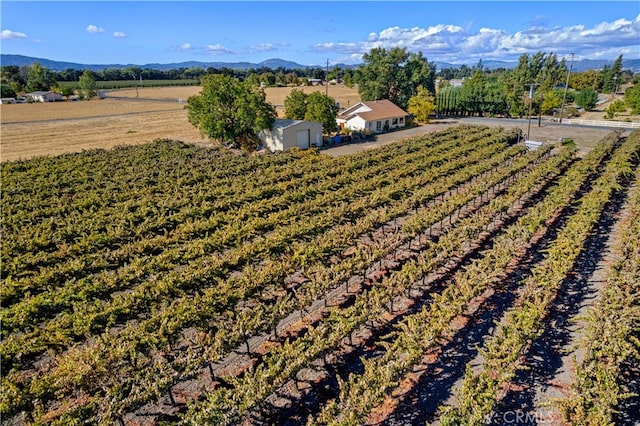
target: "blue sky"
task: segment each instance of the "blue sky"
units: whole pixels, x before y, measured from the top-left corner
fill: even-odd
[[[524,53],[551,52],[567,58],[574,52],[576,59],[616,59],[621,53],[625,59],[640,59],[640,1],[539,1],[535,2],[513,1],[447,1],[372,2],[349,1],[298,2],[294,1],[224,2],[210,1],[176,2],[168,1],[40,2],[1,0],[1,52],[7,54],[19,54],[55,60],[93,64],[127,64],[168,63],[189,61],[258,62],[272,58],[280,58],[306,65],[322,65],[326,63],[360,63],[362,54],[374,47],[405,47],[410,51],[422,51],[429,61],[474,64],[480,59],[514,61]]]

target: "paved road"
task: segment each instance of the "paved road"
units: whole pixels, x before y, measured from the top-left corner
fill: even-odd
[[[519,128],[526,134],[529,128],[529,119],[508,119],[473,117],[437,119],[427,124],[418,127],[377,135],[374,141],[351,143],[322,149],[323,153],[336,157],[378,147],[409,137],[418,136],[442,130],[449,127],[463,124],[491,126],[500,126],[506,128]],[[560,138],[572,138],[579,144],[591,141],[597,141],[615,129],[608,127],[562,124],[552,122],[547,118],[542,120],[539,128],[537,118],[532,118],[529,139],[542,142],[556,141]]]

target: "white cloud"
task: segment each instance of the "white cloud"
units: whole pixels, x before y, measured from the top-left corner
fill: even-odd
[[[7,39],[26,39],[27,35],[23,33],[10,30],[3,30],[0,34],[0,38],[4,40]]]
[[[124,38],[126,37],[125,33],[121,32],[113,32],[113,37],[118,38]]]
[[[337,51],[343,53],[359,53],[361,54],[366,52],[367,50],[362,48],[363,44],[361,43],[339,43],[329,42],[315,45],[314,49],[318,51]]]
[[[192,47],[190,43],[188,42],[184,42],[179,48],[179,50],[183,51],[187,51],[192,49]]]
[[[227,54],[231,54],[235,53],[232,50],[228,49],[223,46],[219,44],[211,44],[204,46],[204,50],[208,53],[214,55]]]
[[[276,50],[277,48],[274,44],[270,43],[263,43],[261,44],[252,46],[251,49],[255,51],[262,52]]]
[[[103,33],[105,30],[102,28],[92,24],[91,24],[86,27],[86,31],[90,33]]]
[[[251,52],[262,52],[275,51],[282,47],[286,47],[290,44],[286,42],[273,43],[267,42],[259,44],[250,46],[248,50]]]
[[[378,47],[387,48],[400,47],[412,52],[422,51],[428,59],[458,63],[474,61],[480,59],[516,60],[523,54],[533,54],[540,51],[556,53],[560,56],[570,53],[575,53],[577,58],[584,57],[603,57],[614,58],[621,54],[628,58],[640,58],[640,50],[638,46],[640,38],[640,14],[634,20],[618,19],[612,22],[602,22],[589,28],[582,25],[562,27],[546,27],[543,19],[538,19],[532,27],[526,30],[513,33],[497,28],[481,28],[473,32],[470,26],[464,28],[459,26],[441,24],[428,27],[403,28],[396,26],[368,33],[362,41],[348,42],[324,42],[312,46],[313,50],[321,52],[332,52],[351,63],[360,62],[362,54]]]

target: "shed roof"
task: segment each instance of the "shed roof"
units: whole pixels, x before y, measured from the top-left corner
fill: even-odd
[[[302,122],[303,122],[303,120],[283,119],[275,119],[273,126],[274,129],[279,128],[286,128]]]
[[[295,126],[296,125],[303,123],[314,123],[320,125],[321,125],[321,123],[312,121],[287,119],[276,118],[273,125],[273,129],[283,129]]]

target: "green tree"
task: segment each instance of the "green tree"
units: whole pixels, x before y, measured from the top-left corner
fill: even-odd
[[[227,142],[250,151],[257,147],[257,134],[260,130],[272,128],[276,115],[275,107],[266,101],[266,95],[262,89],[247,82],[242,82],[233,77],[219,74],[210,74],[202,78],[201,94],[189,97],[187,101],[188,117],[189,122],[200,130],[201,134],[219,142]]]
[[[276,74],[276,84],[279,86],[286,86],[287,84],[287,78],[286,74],[282,71],[281,71]]]
[[[8,85],[13,92],[17,93],[23,91],[26,84],[26,74],[25,70],[19,67],[14,65],[15,66],[1,66],[1,82]]]
[[[67,84],[67,85],[62,86],[60,89],[60,94],[68,98],[70,96],[74,95],[75,91],[75,87]]]
[[[461,88],[460,86],[453,86],[449,85],[441,88],[438,92],[436,98],[437,110],[438,114],[449,115],[456,115],[460,113],[459,95]]]
[[[488,81],[485,87],[485,97],[484,101],[485,107],[485,112],[488,112],[492,116],[499,115],[506,115],[508,112],[506,87],[505,84],[495,79],[491,81]]]
[[[16,97],[16,93],[14,89],[8,84],[2,83],[0,87],[1,87],[1,97],[6,98]]]
[[[306,101],[306,111],[304,117],[305,120],[318,122],[322,123],[324,132],[327,133],[332,133],[338,130],[338,126],[336,120],[336,116],[339,110],[334,98],[323,94],[319,91],[315,91],[308,95]]]
[[[486,79],[482,71],[478,70],[472,77],[464,82],[460,91],[459,101],[463,109],[472,114],[476,114],[482,116],[485,109],[485,99],[486,93],[485,89],[486,83]]]
[[[631,87],[626,90],[624,96],[625,101],[628,107],[632,109],[631,113],[635,115],[640,113],[640,83],[636,83]]]
[[[249,73],[245,79],[246,82],[252,85],[258,86],[259,84],[260,86],[260,78],[257,73],[251,72],[253,73]]]
[[[380,99],[388,99],[402,108],[407,108],[409,98],[417,93],[418,86],[422,86],[431,92],[435,92],[435,65],[429,62],[423,57],[421,52],[417,53],[408,53],[405,48],[396,47],[389,50],[382,48],[375,48],[363,55],[363,64],[357,70],[356,75],[359,86],[359,93],[363,101],[370,101]]]
[[[619,99],[612,102],[609,106],[605,111],[606,112],[605,117],[605,118],[609,119],[614,118],[619,114],[626,111],[626,107],[625,102]]]
[[[275,86],[276,82],[276,77],[274,73],[270,72],[265,72],[260,75],[260,82],[267,86],[272,87],[270,86]]]
[[[552,113],[554,109],[562,107],[562,101],[563,93],[557,91],[559,90],[547,90],[543,95],[543,100],[541,104],[541,109],[542,113],[547,114]]]
[[[605,66],[603,69],[603,73],[602,91],[605,93],[612,93],[619,87],[622,82],[621,80],[622,74],[622,55],[619,56],[611,67]]]
[[[294,72],[290,72],[286,74],[286,84],[289,85],[298,86],[300,83],[300,81],[297,74]]]
[[[522,54],[519,60],[517,67],[510,71],[505,81],[507,88],[507,102],[512,116],[523,116],[529,111],[528,84],[537,84],[533,101],[533,111],[540,110],[544,95],[547,91],[552,89],[559,83],[560,83],[566,74],[567,68],[564,60],[558,61],[555,54],[546,54],[542,52],[538,52],[533,55]]]
[[[601,73],[595,70],[586,70],[588,71],[572,73],[570,77],[569,87],[576,90],[581,90],[590,87],[597,91],[598,91],[601,85],[602,81]]]
[[[343,78],[343,83],[344,83],[346,87],[352,88],[354,84],[353,81],[353,73],[350,69],[346,69]]]
[[[83,74],[80,77],[79,82],[80,92],[81,96],[85,99],[90,99],[96,95],[96,91],[97,87],[96,83],[95,78],[92,72],[88,70],[84,70]]]
[[[55,78],[52,72],[46,68],[42,66],[39,62],[35,62],[33,65],[25,67],[26,77],[26,91],[30,92],[37,91],[48,91],[56,82]]]
[[[435,99],[431,93],[423,87],[419,86],[416,94],[409,99],[408,106],[408,111],[420,122],[427,123],[429,119],[429,115],[435,111],[436,109]]]
[[[300,89],[293,89],[288,96],[284,99],[285,113],[285,117],[291,119],[299,120],[303,120],[305,116],[307,109],[307,95]]]
[[[590,87],[585,88],[577,93],[575,97],[575,101],[578,106],[582,108],[586,111],[590,111],[594,109],[597,103],[598,95],[595,90]]]

